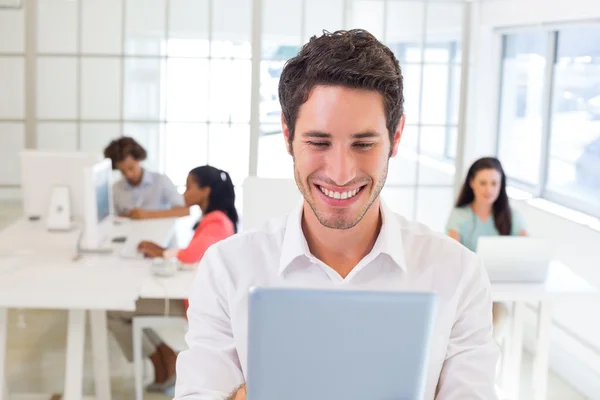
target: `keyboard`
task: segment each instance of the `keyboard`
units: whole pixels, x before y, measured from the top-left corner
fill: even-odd
[[[167,248],[175,234],[175,221],[167,219],[158,219],[152,220],[132,221],[122,225],[117,229],[114,230],[113,235],[116,237],[126,237],[125,241],[117,249],[119,256],[123,258],[136,259],[141,259],[145,257],[137,251],[138,244],[143,241],[148,241],[156,243]]]

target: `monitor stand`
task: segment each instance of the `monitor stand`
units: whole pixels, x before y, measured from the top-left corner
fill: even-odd
[[[81,254],[89,253],[96,254],[106,254],[111,253],[114,251],[110,237],[113,232],[113,228],[112,217],[109,215],[99,222],[92,223],[88,225],[84,224],[81,230],[77,245],[77,252]]]
[[[65,186],[55,186],[52,190],[50,198],[50,202],[47,219],[47,229],[50,231],[69,231],[73,229],[73,226],[71,222],[71,209],[69,187]]]

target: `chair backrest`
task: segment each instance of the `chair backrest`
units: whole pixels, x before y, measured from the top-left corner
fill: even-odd
[[[270,178],[248,177],[243,184],[243,219],[242,224],[243,230],[250,230],[260,227],[270,219],[282,216],[290,212],[297,205],[301,198],[301,194],[298,189],[293,179],[278,179]]]

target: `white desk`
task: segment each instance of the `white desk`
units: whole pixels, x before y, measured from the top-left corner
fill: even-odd
[[[78,232],[58,233],[48,233],[42,222],[32,222],[22,219],[0,232],[0,400],[5,400],[7,391],[4,384],[7,332],[7,308],[65,309],[69,311],[67,342],[64,400],[79,400],[82,395],[83,365],[86,315],[88,311],[91,318],[92,340],[96,394],[98,400],[110,400],[110,387],[107,339],[106,310],[134,311],[136,301],[142,292],[154,297],[164,297],[166,287],[171,288],[167,291],[170,298],[185,298],[188,292],[176,286],[180,283],[185,284],[188,279],[153,278],[151,274],[148,260],[121,259],[115,245],[115,252],[108,255],[85,255],[75,262],[73,258]],[[116,226],[112,236],[126,235],[131,232],[143,233],[144,239],[162,243],[169,241],[173,236],[177,227],[184,229],[191,226],[187,220],[162,219],[149,221],[134,221]],[[187,271],[182,276],[190,276]],[[148,285],[149,290],[141,290]],[[167,282],[165,287],[161,281]]]
[[[523,329],[525,308],[527,302],[533,302],[539,304],[538,313],[538,322],[534,356],[533,378],[532,386],[534,395],[533,400],[546,400],[547,394],[550,341],[550,335],[552,324],[553,303],[557,301],[580,299],[600,299],[600,292],[562,263],[558,262],[552,262],[549,269],[547,281],[543,284],[504,284],[492,283],[493,300],[498,301],[512,303],[513,307],[511,315],[510,332],[503,344],[502,377],[502,386],[508,393],[511,399],[518,400],[520,383],[520,370],[522,359]]]
[[[144,278],[139,291],[139,298],[160,298],[179,299],[183,300],[189,298],[189,291],[192,285],[195,274],[195,270],[179,270],[177,274],[171,277],[158,277],[150,274]]]
[[[67,359],[64,400],[75,400],[81,397],[86,312],[89,311],[91,318],[96,396],[97,400],[109,400],[110,396],[106,319],[106,310],[134,311],[137,298],[163,298],[180,299],[187,298],[194,271],[182,271],[173,277],[159,278],[151,274],[148,260],[122,260],[116,252],[110,255],[86,256],[76,262],[71,261],[78,232],[63,234],[49,234],[42,224],[21,220],[0,232],[0,400],[5,400],[2,378],[5,374],[7,308],[45,308],[69,310],[67,346]],[[600,298],[598,291],[561,263],[552,263],[547,283],[539,285],[517,284],[492,284],[493,300],[513,303],[511,334],[504,347],[507,361],[503,367],[503,384],[514,400],[518,398],[519,379],[522,350],[522,328],[525,303],[531,301],[540,303],[533,379],[535,400],[545,400],[548,371],[549,337],[552,319],[552,302],[593,296]],[[158,220],[133,222],[116,227],[115,235],[133,231],[144,232],[147,240],[163,242],[177,230],[189,233],[191,226],[190,218],[176,220]]]

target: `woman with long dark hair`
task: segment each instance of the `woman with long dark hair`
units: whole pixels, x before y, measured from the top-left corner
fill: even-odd
[[[521,218],[510,206],[506,188],[506,177],[500,161],[491,157],[486,157],[475,161],[469,169],[454,209],[451,214],[447,224],[448,234],[460,242],[472,251],[476,251],[477,240],[481,236],[514,235],[522,235],[526,234]]]
[[[499,160],[492,157],[485,157],[474,162],[469,169],[455,206],[450,215],[446,228],[448,235],[457,240],[472,251],[476,251],[478,239],[483,236],[516,235],[526,236],[526,232],[522,220],[516,211],[510,207],[508,196],[506,192],[506,176]],[[508,310],[506,306],[500,303],[494,303],[493,311],[494,317],[494,335],[499,341],[508,315]]]
[[[183,264],[195,266],[202,258],[206,250],[214,244],[233,235],[237,232],[238,215],[235,206],[235,193],[233,184],[228,173],[211,166],[202,166],[191,170],[187,178],[184,200],[187,207],[198,205],[202,211],[202,217],[194,227],[195,233],[186,249],[166,249],[153,242],[141,242],[138,246],[138,251],[151,258],[176,258]],[[143,338],[143,351],[145,356],[149,357],[154,367],[155,377],[154,383],[146,388],[150,391],[162,391],[175,384],[175,364],[177,355],[154,330],[145,328]],[[161,299],[142,299],[137,302],[135,312],[108,312],[108,325],[127,358],[132,361],[133,355],[131,321],[135,315],[163,315],[165,311],[165,301]],[[173,316],[186,316],[187,301],[169,300],[169,314]]]

